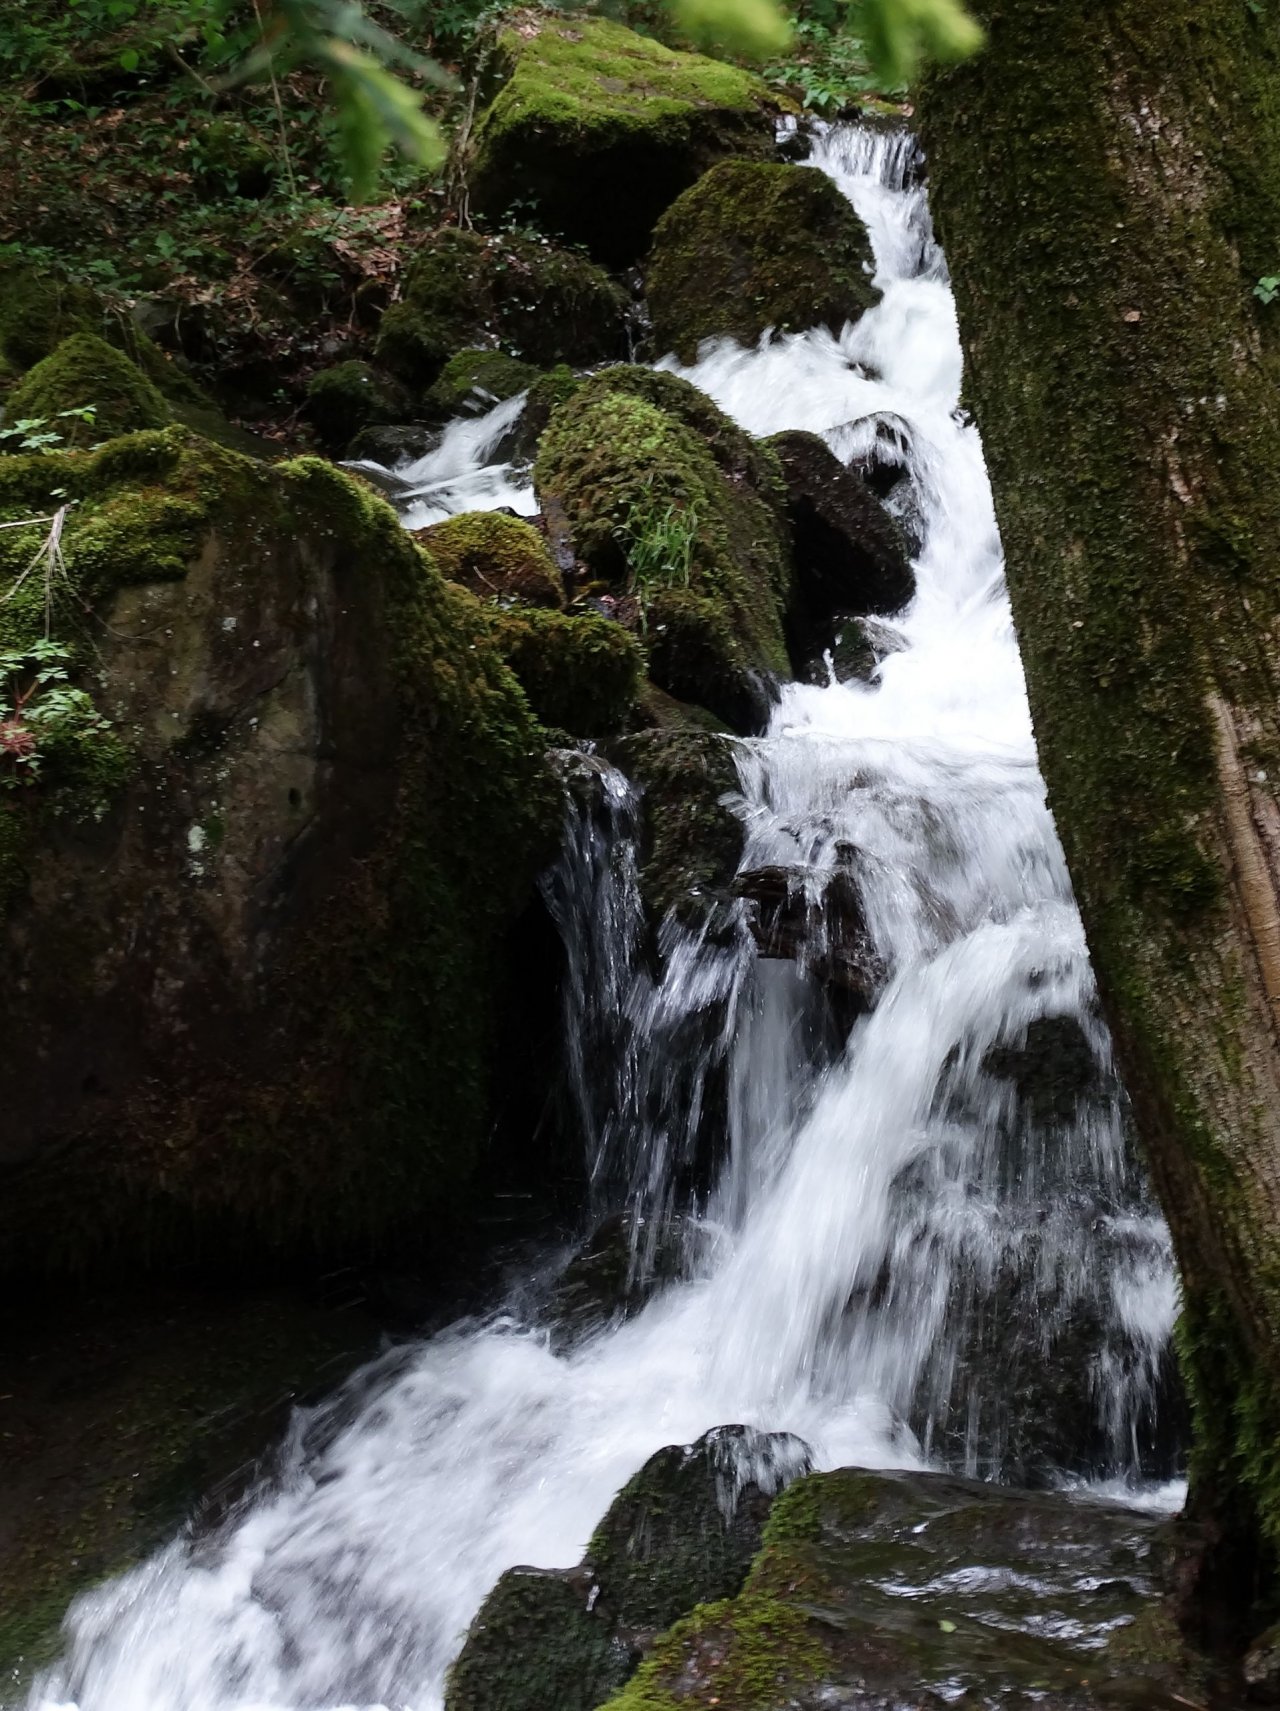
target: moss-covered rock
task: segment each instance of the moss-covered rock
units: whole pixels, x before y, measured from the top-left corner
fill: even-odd
[[[534,480],[546,511],[564,517],[577,555],[593,575],[638,598],[642,610],[665,591],[688,591],[715,605],[749,670],[782,673],[789,669],[782,622],[790,598],[791,568],[783,523],[781,473],[773,454],[738,428],[695,388],[674,376],[621,365],[582,381],[568,402],[555,411],[539,445]]]
[[[686,589],[674,588],[661,590],[647,605],[645,628],[650,677],[655,685],[681,702],[699,703],[733,730],[744,733],[761,728],[766,721],[769,697],[765,684],[752,667],[722,604]]]
[[[92,290],[12,263],[0,265],[0,381],[18,376],[42,360],[75,333],[92,333],[130,356],[168,399],[198,406],[209,402],[199,388],[126,316],[108,306]]]
[[[447,227],[436,234],[414,261],[407,278],[404,299],[384,314],[376,346],[379,360],[409,383],[429,388],[441,375],[449,359],[461,350],[489,344],[541,368],[566,360],[587,364],[619,358],[626,351],[627,294],[585,257],[509,233],[492,236]]]
[[[617,762],[643,791],[640,886],[650,918],[660,921],[670,908],[705,908],[708,901],[727,895],[743,850],[743,825],[725,801],[739,790],[733,740],[706,730],[653,729],[633,734],[615,747]]]
[[[592,612],[572,615],[538,608],[512,608],[493,616],[493,633],[496,649],[519,681],[537,718],[547,727],[577,737],[608,737],[624,727],[643,673],[643,654],[634,637],[619,624]]]
[[[367,363],[357,360],[348,360],[318,372],[308,383],[305,410],[322,444],[330,450],[339,451],[349,446],[357,434],[367,427],[403,422],[411,413],[409,397],[401,387]]]
[[[388,507],[357,483],[315,458],[267,468],[170,429],[115,440],[98,452],[0,462],[0,521],[39,513],[56,484],[75,502],[62,539],[68,581],[55,587],[55,632],[83,635],[94,699],[130,747],[131,770],[102,818],[59,818],[40,787],[16,792],[26,883],[10,888],[2,1026],[28,1046],[1,1061],[0,1250],[6,1266],[81,1267],[112,1253],[116,1264],[252,1245],[259,1254],[387,1239],[397,1229],[445,1233],[465,1214],[489,1140],[489,1077],[502,936],[554,842],[561,799],[542,758],[545,739],[496,647],[484,607],[437,572]],[[41,590],[6,605],[0,639],[16,644],[41,627]],[[30,558],[17,530],[0,535],[0,580]]]
[[[704,1599],[728,1596],[741,1586],[760,1543],[764,1522],[776,1494],[812,1464],[807,1446],[790,1435],[729,1426],[714,1429],[694,1444],[659,1450],[619,1493],[591,1539],[583,1564],[562,1572],[516,1568],[503,1575],[475,1618],[447,1683],[446,1711],[591,1711],[633,1671],[655,1633]]]
[[[760,80],[738,68],[694,54],[677,52],[608,20],[529,14],[502,30],[497,45],[508,71],[507,80],[477,124],[470,178],[472,208],[492,218],[531,204],[541,226],[585,247],[609,267],[626,265],[643,255],[659,214],[714,162],[728,155],[772,154],[774,97]]]
[[[837,332],[878,300],[870,242],[862,221],[830,178],[817,168],[746,160],[721,161],[673,203],[657,224],[646,273],[654,345],[659,352],[673,351],[691,362],[701,340],[726,335],[751,344],[767,330],[800,331],[824,325]]]
[[[1160,1599],[1169,1523],[1148,1515],[1055,1494],[1038,1496],[937,1475],[844,1470],[802,1477],[778,1498],[766,1523],[763,1546],[738,1597],[702,1605],[659,1639],[637,1674],[608,1705],[608,1711],[673,1711],[719,1705],[738,1711],[815,1711],[834,1705],[892,1706],[960,1702],[991,1706],[1038,1702],[1079,1711],[1126,1702],[1158,1706],[1205,1702],[1207,1668],[1185,1650]]]
[[[538,530],[524,520],[493,511],[459,514],[415,533],[417,538],[446,577],[464,586],[481,599],[557,608],[563,605],[562,583]]]
[[[234,196],[254,200],[266,197],[275,183],[280,168],[275,154],[256,127],[225,113],[201,125],[195,133],[192,165],[197,188],[203,197]]]
[[[459,351],[449,359],[439,377],[426,395],[425,404],[431,418],[446,421],[462,413],[466,408],[483,409],[529,389],[539,378],[539,368],[491,348]]]
[[[163,427],[173,419],[168,404],[154,385],[131,360],[92,333],[74,333],[31,369],[6,398],[6,420],[37,419],[61,434],[66,445],[77,446],[138,430]],[[90,406],[94,413],[91,423],[70,416],[65,413]]]

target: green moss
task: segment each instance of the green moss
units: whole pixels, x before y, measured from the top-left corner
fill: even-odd
[[[540,370],[500,351],[478,349],[460,351],[447,362],[440,376],[427,394],[426,405],[432,414],[446,421],[460,414],[468,407],[484,408],[529,389],[539,378]]]
[[[472,206],[494,218],[518,204],[535,209],[540,225],[586,246],[610,267],[638,259],[662,210],[716,160],[730,153],[768,155],[772,150],[771,96],[763,82],[738,68],[697,55],[674,51],[605,19],[543,17],[535,33],[526,21],[502,31],[497,43],[510,68],[509,78],[477,125],[471,181]]]
[[[763,688],[750,665],[721,604],[684,589],[669,589],[658,594],[648,605],[645,630],[651,679],[664,691],[682,701],[699,703],[734,729],[745,734],[758,725],[765,700]]]
[[[595,613],[570,616],[554,611],[513,609],[496,615],[493,620],[495,646],[526,692],[533,711],[544,724],[578,737],[604,737],[617,732],[623,725],[636,697],[643,668],[642,653],[634,637],[617,623]]]
[[[515,601],[544,607],[560,607],[563,603],[562,583],[541,536],[533,526],[521,519],[494,512],[462,513],[416,533],[417,538],[446,577],[465,587],[482,600]]]
[[[366,363],[351,359],[317,373],[308,384],[306,411],[324,445],[337,449],[344,449],[363,427],[406,420],[410,413],[410,403],[403,390]]]
[[[704,730],[660,729],[633,734],[616,746],[616,760],[643,791],[643,826],[640,879],[642,895],[651,918],[659,922],[670,909],[705,909],[707,901],[726,891],[738,867],[743,845],[743,824],[724,800],[739,790],[732,739]]]
[[[384,314],[376,346],[379,360],[412,385],[429,386],[441,376],[450,357],[493,341],[505,353],[541,368],[568,359],[587,364],[615,358],[624,352],[627,295],[585,257],[507,233],[490,237],[449,227],[438,232],[417,256],[407,276],[404,299]]]
[[[741,431],[694,388],[673,376],[620,366],[582,381],[569,404],[557,410],[540,441],[534,481],[544,502],[560,505],[570,525],[577,554],[597,576],[651,600],[663,583],[650,554],[644,556],[640,589],[631,552],[645,534],[637,519],[684,519],[692,536],[679,564],[670,561],[667,577],[718,607],[747,667],[784,673],[788,667],[782,620],[790,590],[790,563],[780,517],[780,476],[773,455]]]
[[[825,324],[835,333],[879,299],[872,281],[873,257],[864,225],[829,176],[811,167],[735,160],[718,164],[672,204],[657,225],[646,276],[654,348],[692,361],[702,340],[725,335],[750,345],[767,329],[802,331]]]
[[[143,429],[161,427],[171,420],[171,412],[159,391],[134,363],[94,334],[77,333],[62,342],[53,353],[38,363],[11,392],[6,401],[7,420],[41,419],[53,430],[62,434],[67,445],[79,445]],[[58,420],[63,412],[91,405],[96,413],[91,424],[72,419]]]

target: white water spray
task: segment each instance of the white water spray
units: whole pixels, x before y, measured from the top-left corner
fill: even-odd
[[[566,859],[577,865],[553,899],[569,943],[576,1037],[587,1038],[607,1006],[627,1024],[617,1081],[602,1090],[580,1058],[576,1080],[601,1179],[624,1183],[636,1209],[659,1216],[703,1093],[690,1079],[652,1115],[689,1024],[702,1018],[724,1069],[730,1145],[685,1278],[659,1291],[636,1316],[557,1350],[545,1330],[507,1316],[465,1325],[369,1367],[331,1404],[298,1416],[275,1477],[210,1536],[183,1536],[142,1567],[76,1601],[68,1621],[66,1657],[35,1686],[32,1706],[74,1703],[84,1711],[257,1711],[379,1705],[438,1711],[445,1671],[483,1595],[509,1564],[573,1564],[615,1492],[653,1450],[731,1421],[801,1434],[821,1465],[925,1466],[931,1457],[984,1473],[1004,1464],[1010,1428],[999,1408],[1006,1375],[982,1372],[985,1327],[1018,1321],[1028,1363],[1082,1326],[1086,1348],[1072,1372],[1116,1480],[1129,1477],[1174,1307],[1167,1242],[1128,1160],[1078,917],[1039,777],[979,442],[958,411],[960,355],[952,304],[907,140],[837,128],[818,142],[815,160],[849,194],[870,228],[884,300],[852,329],[707,349],[685,374],[753,433],[808,427],[850,459],[891,425],[922,534],[915,602],[889,627],[876,683],[786,688],[766,737],[739,749],[745,868],[786,866],[816,898],[834,873],[852,871],[886,983],[875,1008],[823,1054],[806,1033],[820,994],[802,965],[757,963],[746,930],[704,939],[671,928],[663,975],[648,974],[639,958],[624,781],[605,774],[613,834],[580,819]],[[486,461],[519,414],[518,400],[454,429],[402,482],[414,523],[480,504],[534,505],[517,472]],[[1093,1075],[1073,1109],[1030,1122],[1002,1066],[1031,1035],[1066,1021]]]

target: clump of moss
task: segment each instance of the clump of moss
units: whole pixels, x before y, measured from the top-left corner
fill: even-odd
[[[58,428],[67,443],[73,445],[166,425],[172,420],[170,409],[157,388],[130,360],[94,334],[77,333],[62,342],[53,353],[38,363],[8,395],[6,411],[8,419],[38,418]],[[94,407],[92,424],[63,416],[64,412],[90,406]]]
[[[314,375],[307,387],[306,411],[323,445],[332,449],[346,448],[362,428],[405,420],[410,412],[409,400],[401,388],[368,364],[357,360],[348,360]]]
[[[464,586],[481,599],[557,608],[564,604],[560,579],[540,533],[526,521],[497,512],[462,513],[417,532],[417,538],[446,577]]]
[[[636,698],[643,673],[643,655],[635,638],[619,624],[595,612],[572,615],[540,609],[511,609],[495,616],[493,633],[497,650],[522,686],[540,722],[575,737],[605,737],[620,731]]]
[[[445,421],[460,414],[468,407],[485,408],[529,389],[538,380],[540,372],[535,366],[496,350],[470,349],[459,352],[448,360],[439,378],[427,393],[425,404],[432,416]]]
[[[671,205],[656,226],[646,277],[655,348],[692,361],[702,340],[725,335],[750,344],[768,329],[797,332],[824,325],[837,332],[878,300],[870,243],[863,223],[828,175],[812,167],[733,159],[717,164]]]
[[[728,802],[740,790],[732,740],[721,733],[686,728],[646,730],[627,737],[616,747],[616,760],[642,790],[641,892],[651,919],[660,921],[673,906],[685,911],[704,908],[706,901],[726,892],[738,867],[743,847],[743,824]]]
[[[791,567],[781,515],[781,479],[776,459],[687,383],[669,375],[620,366],[586,379],[553,415],[539,446],[534,480],[543,502],[560,507],[572,531],[575,550],[595,575],[650,603],[666,586],[686,590],[715,605],[747,668],[785,673],[788,667],[782,622],[790,593]],[[651,550],[651,529],[671,532],[674,521],[684,524],[679,552],[662,557]]]
[[[491,236],[447,227],[436,234],[409,269],[404,299],[384,314],[376,346],[378,359],[407,382],[428,388],[441,376],[451,355],[492,341],[505,353],[542,368],[567,359],[589,364],[623,355],[628,304],[626,293],[585,257],[507,233]]]
[[[641,257],[661,211],[715,161],[729,154],[771,154],[774,98],[759,79],[740,69],[696,54],[676,52],[607,19],[543,17],[534,31],[526,20],[499,33],[498,48],[509,69],[508,79],[478,123],[470,183],[473,208],[497,218],[517,204],[535,206],[542,226],[584,246],[609,267],[623,266]]]
[[[669,589],[661,592],[648,604],[645,627],[650,677],[659,688],[681,701],[701,704],[733,729],[745,734],[761,725],[769,704],[766,689],[750,664],[724,610],[717,602],[684,589]]]

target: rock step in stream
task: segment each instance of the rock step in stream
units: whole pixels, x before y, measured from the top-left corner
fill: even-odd
[[[849,1468],[814,1473],[807,1447],[792,1436],[723,1426],[690,1446],[660,1450],[617,1496],[576,1569],[561,1571],[515,1568],[504,1574],[474,1619],[447,1686],[446,1711],[671,1711],[678,1707],[723,1707],[727,1711],[840,1711],[844,1707],[1045,1706],[1082,1711],[1123,1705],[1172,1711],[1223,1703],[1223,1685],[1183,1644],[1164,1593],[1178,1553],[1176,1525],[1167,1517],[1069,1492],[1027,1492],[943,1474]]]

